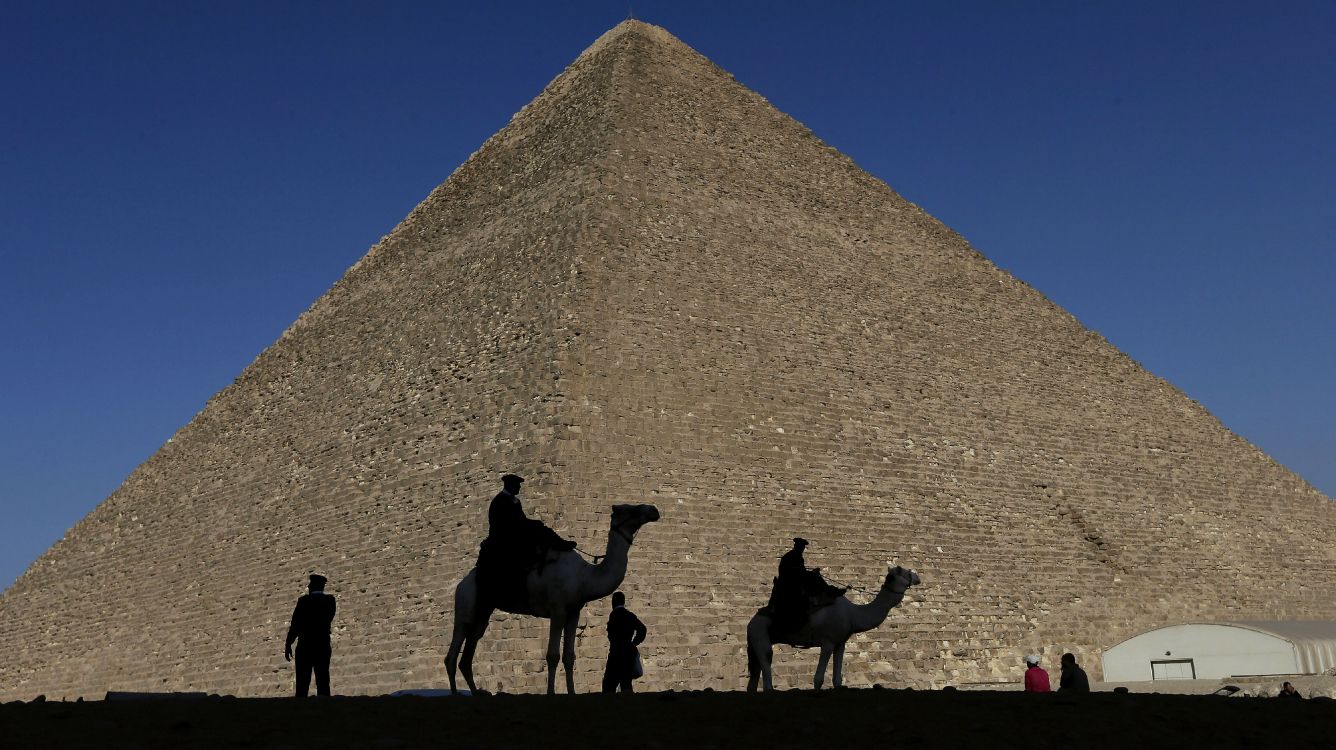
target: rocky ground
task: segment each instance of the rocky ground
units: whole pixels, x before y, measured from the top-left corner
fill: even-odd
[[[503,748],[697,748],[701,750],[805,747],[929,748],[977,748],[1336,747],[1336,700],[1283,701],[1272,698],[1223,698],[1197,695],[1096,693],[1082,697],[997,691],[846,690],[788,691],[763,695],[712,692],[558,696],[534,695],[430,698],[358,697],[323,699],[231,699],[17,703],[0,705],[0,745],[4,750],[34,748]]]

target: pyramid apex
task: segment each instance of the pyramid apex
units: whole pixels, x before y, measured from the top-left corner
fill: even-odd
[[[611,34],[618,34],[627,33],[633,31],[643,31],[656,30],[666,33],[662,28],[634,18],[627,18],[616,25],[606,33]]]
[[[675,44],[684,44],[664,28],[633,18],[629,18],[622,21],[604,33],[582,53],[581,57],[594,53],[616,40],[628,35],[636,35],[657,41]]]

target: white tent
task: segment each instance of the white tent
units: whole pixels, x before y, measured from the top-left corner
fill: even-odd
[[[1317,674],[1336,666],[1336,621],[1242,621],[1221,623],[1190,623],[1160,627],[1131,637],[1104,651],[1102,659],[1104,680],[1114,682],[1168,679],[1209,679],[1249,675]]]

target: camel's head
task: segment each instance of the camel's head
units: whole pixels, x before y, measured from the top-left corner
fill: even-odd
[[[882,586],[883,591],[888,589],[897,594],[902,594],[911,586],[921,584],[921,579],[915,571],[897,565],[892,568],[888,568],[888,574]]]
[[[645,524],[658,521],[660,517],[659,511],[654,505],[646,504],[635,505],[631,504],[621,504],[612,506],[612,527],[632,536]]]

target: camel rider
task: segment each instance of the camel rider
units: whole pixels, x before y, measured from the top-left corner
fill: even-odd
[[[522,582],[527,573],[551,551],[567,551],[575,548],[575,542],[563,539],[554,531],[538,520],[526,517],[518,496],[524,479],[511,473],[502,476],[503,488],[493,499],[489,507],[489,534],[480,551],[478,566],[480,590],[496,594],[498,587],[508,589]]]
[[[802,538],[794,538],[794,547],[780,558],[779,577],[782,582],[791,582],[797,585],[806,596],[832,599],[845,593],[848,588],[835,586],[826,583],[820,572],[820,568],[806,569],[803,551],[810,543]]]
[[[513,474],[507,474],[502,477],[503,489],[491,501],[488,512],[489,524],[489,537],[498,538],[511,535],[526,525],[528,521],[518,496],[522,488],[523,478]]]
[[[771,605],[776,620],[781,626],[799,624],[810,609],[833,603],[835,598],[845,593],[847,589],[827,584],[821,574],[819,568],[808,569],[805,564],[804,551],[810,542],[802,538],[794,538],[793,547],[780,558],[778,576],[775,580],[771,600]]]
[[[793,538],[794,547],[780,558],[778,574],[778,584],[787,587],[791,587],[796,590],[801,590],[804,586],[807,571],[804,558],[804,550],[810,543],[804,538]]]

